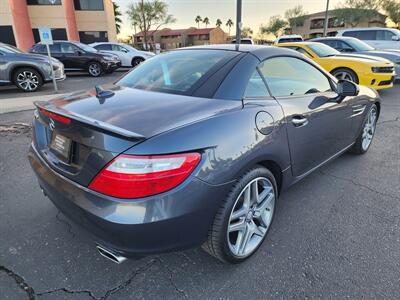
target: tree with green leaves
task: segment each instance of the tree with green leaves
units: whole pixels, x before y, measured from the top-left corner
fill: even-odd
[[[268,24],[266,25],[262,25],[260,28],[260,34],[272,34],[276,36],[278,36],[288,24],[286,20],[284,20],[281,16],[277,15],[270,17]]]
[[[291,29],[292,28],[298,27],[304,25],[304,20],[305,22],[307,12],[305,12],[302,5],[298,5],[290,9],[286,10],[285,14],[285,18],[287,21]]]
[[[208,17],[206,17],[203,19],[203,24],[204,22],[206,29],[209,23],[210,25],[210,21]]]
[[[400,2],[397,0],[385,0],[384,2],[383,0],[382,7],[383,9],[391,21],[400,29]]]
[[[132,24],[136,24],[143,33],[144,43],[144,48],[147,49],[148,43],[148,32],[155,26],[154,33],[162,26],[168,24],[173,23],[177,20],[170,14],[168,14],[168,5],[164,1],[160,0],[141,0],[141,1],[132,3],[128,8],[127,13],[128,17]]]
[[[248,38],[252,36],[253,34],[253,30],[249,27],[243,27],[241,31],[241,37],[246,38]]]
[[[195,18],[195,22],[197,23],[198,29],[201,21],[202,22],[203,21],[200,15],[199,15]]]
[[[340,20],[348,24],[352,27],[356,27],[360,22],[367,21],[371,20],[379,16],[379,0],[345,0],[344,3],[340,4],[337,8],[333,10],[333,15]]]
[[[229,37],[231,35],[230,32],[231,32],[231,28],[234,24],[232,20],[230,19],[228,19],[225,25],[228,27],[229,33]]]
[[[120,32],[122,21],[120,17],[122,16],[122,14],[119,9],[120,7],[114,1],[113,3],[113,7],[115,20],[116,30],[117,34],[121,33]]]
[[[222,25],[222,21],[219,19],[217,19],[216,22],[216,27],[220,27]]]

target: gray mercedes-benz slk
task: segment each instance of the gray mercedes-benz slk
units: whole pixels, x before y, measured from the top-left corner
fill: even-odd
[[[380,110],[379,98],[376,92],[348,81],[339,81],[304,56],[292,50],[273,47],[242,45],[219,45],[186,48],[157,56],[143,63],[115,83],[44,102],[36,102],[37,109],[33,121],[33,139],[28,156],[43,191],[65,215],[91,232],[102,255],[118,263],[130,257],[177,250],[200,245],[212,255],[225,262],[238,263],[250,257],[258,248],[266,237],[272,222],[278,197],[281,192],[320,166],[348,150],[360,154],[365,153],[371,144]]]

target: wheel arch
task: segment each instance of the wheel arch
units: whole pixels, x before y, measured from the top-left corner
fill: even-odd
[[[280,194],[282,185],[282,170],[278,163],[273,160],[261,160],[263,161],[259,161],[256,165],[260,165],[266,168],[273,174],[276,181],[277,186],[278,190],[278,195]]]

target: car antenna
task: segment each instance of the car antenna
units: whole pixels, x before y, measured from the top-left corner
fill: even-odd
[[[106,90],[101,87],[102,86],[96,85],[95,88],[96,93],[95,97],[99,99],[101,105],[102,104],[105,102],[105,99],[110,97],[114,95],[114,94],[115,93],[110,90]]]

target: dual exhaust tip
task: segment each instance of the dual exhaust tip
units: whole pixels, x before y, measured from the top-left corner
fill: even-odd
[[[99,253],[99,254],[115,263],[120,264],[127,260],[127,258],[117,253],[102,246],[97,244],[96,247]]]

